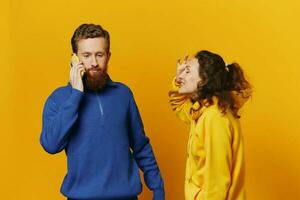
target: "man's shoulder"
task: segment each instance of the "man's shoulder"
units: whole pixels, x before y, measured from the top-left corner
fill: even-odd
[[[126,93],[131,94],[132,92],[129,86],[122,82],[114,82],[115,86],[117,86],[117,88],[121,91]]]
[[[63,86],[61,86],[57,88],[51,93],[50,97],[53,99],[59,99],[57,100],[67,98],[72,92],[72,88],[70,84],[68,83],[67,85]]]

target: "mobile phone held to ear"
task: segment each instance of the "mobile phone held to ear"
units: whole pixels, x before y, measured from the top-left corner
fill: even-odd
[[[77,55],[74,53],[73,52],[71,59],[71,67],[72,67],[77,64],[79,63],[79,59]]]
[[[74,53],[73,52],[71,59],[71,67],[73,67],[73,66],[78,64],[80,61],[79,62],[79,57]],[[82,71],[81,76],[85,75],[84,74],[84,71]]]

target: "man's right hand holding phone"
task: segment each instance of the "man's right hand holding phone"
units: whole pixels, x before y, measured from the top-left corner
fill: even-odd
[[[76,54],[73,54],[72,57],[71,61],[70,78],[70,83],[74,89],[75,89],[79,90],[83,92],[84,89],[83,84],[82,78],[85,72],[85,68],[84,67],[83,62],[80,62],[79,59]]]

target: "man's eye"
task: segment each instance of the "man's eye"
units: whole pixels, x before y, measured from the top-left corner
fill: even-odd
[[[104,55],[102,54],[97,54],[98,57],[102,57]]]
[[[86,58],[90,55],[83,55],[84,58]]]
[[[189,73],[191,71],[187,70],[186,69],[186,73]]]

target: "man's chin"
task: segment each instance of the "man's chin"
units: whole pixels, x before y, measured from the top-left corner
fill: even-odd
[[[89,77],[93,78],[93,79],[97,77],[97,76],[101,76],[98,70],[91,70],[88,72],[86,73],[89,73]]]

